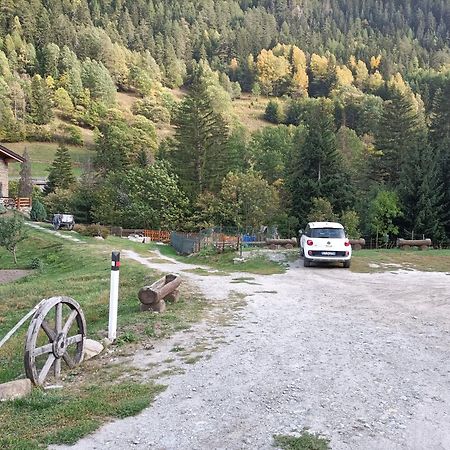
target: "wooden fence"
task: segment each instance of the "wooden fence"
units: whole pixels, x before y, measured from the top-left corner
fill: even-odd
[[[0,203],[2,203],[5,207],[10,208],[22,209],[25,208],[31,208],[32,204],[32,199],[30,198],[24,198],[20,197],[18,198],[4,197],[0,197]]]

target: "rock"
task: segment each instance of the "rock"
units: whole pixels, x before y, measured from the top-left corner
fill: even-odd
[[[31,393],[32,387],[31,381],[28,379],[20,379],[22,380],[17,380],[1,384],[0,385],[0,401],[12,400],[14,399],[21,398]]]
[[[104,347],[100,342],[90,339],[86,339],[84,350],[84,360],[88,360],[96,356],[102,352],[104,348]]]

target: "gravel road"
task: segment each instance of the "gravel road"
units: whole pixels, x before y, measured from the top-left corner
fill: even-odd
[[[339,268],[303,268],[300,261],[295,261],[284,275],[258,276],[246,282],[237,282],[240,275],[203,277],[183,272],[183,277],[200,289],[208,298],[226,303],[230,292],[245,295],[246,303],[229,326],[197,327],[193,333],[175,336],[172,340],[135,356],[135,363],[143,367],[151,361],[162,361],[174,353],[168,353],[174,341],[209,337],[218,347],[196,363],[184,366],[184,372],[162,380],[169,387],[139,416],[111,422],[73,447],[51,447],[78,449],[272,449],[273,434],[292,434],[306,427],[330,439],[332,449],[435,450],[450,449],[450,277],[445,274],[404,271],[373,274],[358,274]],[[170,263],[165,266],[141,259],[142,263],[171,272],[187,268]],[[140,259],[129,251],[128,256]]]

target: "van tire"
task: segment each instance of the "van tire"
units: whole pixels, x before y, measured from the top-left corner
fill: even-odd
[[[343,267],[346,268],[350,268],[351,264],[351,260],[348,260],[343,262]]]
[[[311,265],[311,263],[309,259],[305,257],[304,260],[304,267],[310,267]]]

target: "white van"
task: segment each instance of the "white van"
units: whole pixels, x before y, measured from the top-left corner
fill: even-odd
[[[334,222],[309,222],[304,232],[300,231],[301,236],[300,241],[300,254],[304,259],[304,266],[309,268],[312,262],[342,262],[344,268],[349,268],[351,263],[352,249],[349,241],[345,234],[344,228],[341,224]]]

